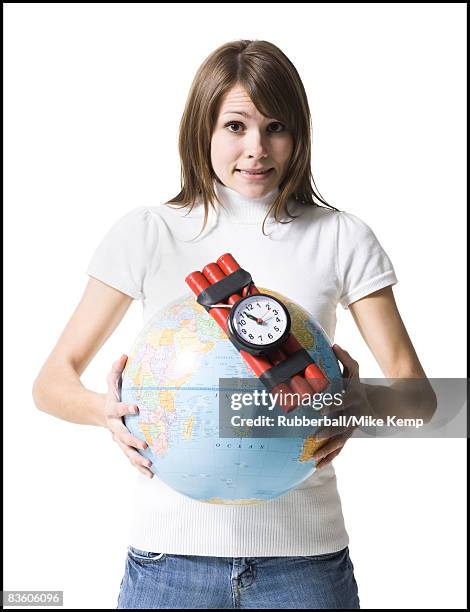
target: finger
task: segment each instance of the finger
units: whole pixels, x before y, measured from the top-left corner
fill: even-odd
[[[149,468],[152,466],[152,462],[144,457],[142,457],[139,453],[128,446],[118,441],[118,444],[128,458],[132,465],[138,469],[142,473],[148,477],[152,478],[154,474]]]
[[[111,417],[119,418],[128,415],[135,415],[139,413],[139,407],[135,404],[128,404],[120,402],[109,402],[106,408],[106,416],[110,418]]]
[[[331,453],[321,461],[320,462],[316,464],[316,469],[321,469],[325,467],[327,465],[341,452],[342,448],[342,447]]]
[[[137,469],[147,477],[150,479],[152,479],[154,475],[149,469],[140,467],[141,466],[137,466]]]
[[[128,446],[139,449],[144,450],[148,448],[148,444],[135,436],[132,435],[129,431],[124,425],[120,426],[118,421],[118,423],[112,426],[110,430],[112,438],[115,442],[120,442]]]
[[[138,451],[124,443],[119,440],[118,439],[117,443],[124,453],[129,459],[133,465],[138,465],[149,468],[152,464],[151,460],[141,455]]]
[[[345,440],[342,435],[332,437],[325,443],[321,445],[321,447],[316,450],[312,457],[315,461],[319,461],[325,457],[332,452],[345,445]]]

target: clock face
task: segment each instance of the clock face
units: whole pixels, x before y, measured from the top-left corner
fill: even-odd
[[[287,330],[288,324],[288,314],[285,309],[285,307],[272,297],[258,294],[258,295],[249,296],[240,301],[234,308],[231,319],[232,330],[245,342],[262,347],[267,346],[281,339]]]

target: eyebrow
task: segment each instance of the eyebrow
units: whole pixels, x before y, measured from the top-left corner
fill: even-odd
[[[243,111],[228,111],[224,113],[223,114],[223,115],[230,114],[238,114],[244,116],[245,118],[249,118],[250,116],[249,114]]]
[[[242,116],[246,118],[250,118],[250,115],[244,111],[227,111],[221,114],[223,115],[232,114],[237,114]]]

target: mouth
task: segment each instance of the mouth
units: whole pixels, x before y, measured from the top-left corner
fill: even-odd
[[[261,171],[250,171],[238,169],[235,170],[240,173],[244,176],[265,176],[269,174],[273,171],[273,167],[269,169]]]

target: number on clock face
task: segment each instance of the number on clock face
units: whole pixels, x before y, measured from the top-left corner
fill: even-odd
[[[265,296],[255,295],[248,297],[235,307],[233,315],[233,327],[241,339],[249,343],[262,346],[271,344],[279,340],[286,331],[287,323],[287,318],[283,307],[275,300]]]

